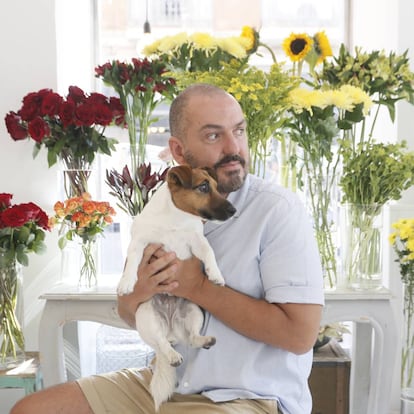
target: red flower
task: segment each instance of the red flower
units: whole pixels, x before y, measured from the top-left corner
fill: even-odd
[[[13,197],[13,195],[8,193],[0,193],[0,211],[5,209],[11,206],[11,200]]]
[[[29,217],[26,210],[19,205],[15,205],[5,210],[1,213],[2,221],[4,227],[10,227],[14,228],[17,227],[21,227],[29,221]]]
[[[41,109],[40,113],[43,117],[45,115],[50,116],[54,116],[59,114],[59,112],[60,106],[63,100],[61,96],[59,94],[52,92],[51,92],[46,95],[45,95],[41,104]]]
[[[26,128],[21,124],[21,118],[14,112],[10,112],[6,115],[5,120],[7,130],[11,136],[15,141],[26,139],[28,136],[28,132]]]
[[[112,121],[113,114],[108,104],[96,104],[95,109],[95,117],[94,122],[97,124],[104,126],[110,125]]]
[[[94,106],[87,103],[78,106],[75,110],[75,124],[79,126],[85,125],[86,126],[90,126],[94,123],[95,119],[95,110]]]
[[[75,123],[75,103],[72,101],[66,101],[61,104],[60,108],[59,117],[60,117],[62,122],[62,126],[65,128],[69,126],[70,125],[74,125]]]
[[[70,86],[69,88],[69,92],[67,98],[68,101],[72,101],[76,104],[82,103],[85,102],[86,98],[84,91],[80,88],[76,86]]]
[[[48,125],[41,117],[37,117],[28,124],[28,132],[29,134],[35,141],[41,143],[44,138],[50,134],[50,129]]]

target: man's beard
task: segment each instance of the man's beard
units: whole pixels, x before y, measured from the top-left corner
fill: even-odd
[[[216,163],[213,167],[216,172],[220,166],[233,161],[237,161],[240,162],[242,168],[242,172],[238,171],[230,171],[225,173],[225,179],[221,175],[218,179],[218,184],[217,189],[220,193],[225,194],[238,190],[243,184],[246,178],[248,171],[246,168],[246,160],[238,155],[232,155],[224,157]],[[201,165],[189,151],[184,153],[184,158],[187,164],[188,164],[193,168],[202,167],[205,165]]]

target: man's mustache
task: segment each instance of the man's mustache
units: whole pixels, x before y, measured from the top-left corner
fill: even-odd
[[[244,167],[246,163],[246,162],[243,158],[238,155],[231,155],[223,157],[221,160],[220,160],[214,165],[214,169],[216,169],[225,164],[236,161],[240,162],[240,164]]]

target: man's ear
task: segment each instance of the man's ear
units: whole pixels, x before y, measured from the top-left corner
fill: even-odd
[[[184,154],[184,150],[183,145],[181,140],[173,136],[171,136],[169,140],[169,146],[171,154],[175,161],[179,164],[183,164],[185,163]]]

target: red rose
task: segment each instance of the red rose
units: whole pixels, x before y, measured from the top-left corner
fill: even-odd
[[[67,100],[69,101],[73,101],[76,104],[82,103],[86,101],[86,97],[84,91],[80,88],[76,86],[70,86],[69,88],[69,92],[67,96]]]
[[[28,123],[28,131],[30,135],[35,141],[41,143],[44,138],[50,134],[50,129],[48,125],[42,118],[38,117]]]
[[[75,103],[71,101],[66,101],[68,102],[63,102],[60,107],[59,116],[62,122],[63,127],[66,128],[66,127],[75,123]]]
[[[95,119],[95,113],[94,108],[92,105],[86,104],[82,104],[77,107],[75,111],[75,115],[76,115],[75,121],[76,125],[81,126],[90,126],[94,123]]]
[[[0,211],[5,209],[11,206],[11,200],[13,197],[13,195],[8,193],[0,193]]]
[[[24,121],[31,121],[35,118],[40,115],[40,110],[43,99],[46,95],[52,92],[50,89],[43,89],[38,92],[28,93],[23,99],[23,105],[19,113],[19,114]]]
[[[48,93],[43,99],[41,106],[41,115],[54,116],[58,114],[59,112],[60,106],[63,100],[61,96],[59,94],[52,92]]]
[[[36,224],[45,230],[49,230],[51,229],[49,225],[49,220],[47,215],[44,211],[40,209],[35,220]]]
[[[95,118],[94,123],[100,125],[105,126],[109,125],[112,121],[112,116],[113,118],[112,112],[108,104],[95,104]]]
[[[29,217],[26,210],[19,205],[15,205],[2,212],[2,222],[5,227],[21,227],[29,221]]]
[[[87,103],[92,105],[107,104],[107,99],[105,95],[98,93],[94,92],[90,94],[90,95],[87,99]]]
[[[125,122],[125,109],[121,103],[120,99],[115,97],[110,97],[110,99],[109,103],[116,126],[117,125],[123,125]]]
[[[28,137],[28,133],[26,128],[21,124],[21,118],[14,112],[10,112],[6,115],[5,119],[6,127],[8,131],[12,138],[16,141],[25,139]]]

